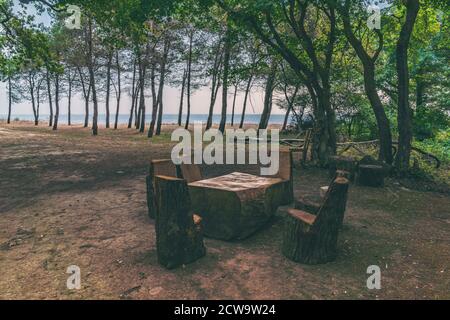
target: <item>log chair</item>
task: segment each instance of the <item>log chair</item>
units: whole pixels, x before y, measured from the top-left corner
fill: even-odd
[[[340,226],[342,222],[348,193],[349,181],[343,177],[338,177],[332,184],[330,188],[325,201],[319,210],[317,216],[307,212],[295,209],[289,209],[284,228],[282,251],[286,257],[296,262],[307,264],[320,264],[334,261],[337,255],[337,241]]]
[[[192,213],[187,183],[185,180],[177,178],[157,175],[155,178],[155,197],[157,206],[155,222],[157,253],[159,263],[166,268],[171,269],[193,262],[204,256],[206,252],[201,231],[201,217]]]
[[[296,199],[295,200],[294,204],[294,208],[300,210],[308,212],[312,214],[317,215],[318,212],[320,208],[324,198],[326,199],[329,188],[328,186],[328,189],[324,196],[319,198],[316,196],[301,196]],[[347,178],[345,179],[349,180],[350,175],[351,174],[346,171],[341,170],[337,170],[334,177],[333,178],[332,182],[339,177]],[[344,209],[345,211],[345,206]]]
[[[154,219],[156,214],[156,206],[154,194],[155,187],[154,178],[157,175],[162,175],[172,177],[180,177],[180,169],[169,159],[162,159],[160,160],[153,160],[150,162],[149,173],[146,178],[147,194],[147,200],[148,214],[151,219]]]

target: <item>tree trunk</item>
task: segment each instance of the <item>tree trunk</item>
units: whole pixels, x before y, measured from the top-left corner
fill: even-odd
[[[47,89],[48,93],[49,105],[50,116],[49,117],[49,127],[52,127],[53,125],[53,109],[52,98],[51,87],[50,74],[48,70],[47,69],[46,75]]]
[[[134,124],[136,129],[140,128],[139,127],[139,120],[140,122],[139,114],[140,110],[138,110],[138,104],[140,97],[139,93],[140,89],[140,88],[139,84],[136,89],[135,100],[134,114],[135,118],[135,124]]]
[[[164,48],[163,59],[162,61],[160,79],[158,97],[158,102],[159,106],[158,111],[158,117],[156,131],[156,135],[160,135],[161,131],[162,122],[163,110],[163,96],[165,81],[166,70],[168,54],[169,54],[171,43],[169,38],[165,43]]]
[[[209,130],[211,128],[213,120],[214,108],[216,102],[217,96],[220,86],[220,70],[222,61],[222,52],[220,42],[219,42],[216,53],[215,58],[213,69],[212,80],[211,94],[210,99],[210,104],[207,122],[206,126],[206,130]]]
[[[143,133],[145,130],[145,121],[146,117],[145,112],[146,112],[145,99],[145,79],[146,67],[142,58],[141,54],[139,54],[138,57],[140,69],[140,77],[139,81],[140,87],[140,101],[139,105],[140,113],[140,117],[139,132]],[[147,53],[146,55],[145,59],[146,57],[147,59]]]
[[[39,83],[36,89],[36,108],[37,118],[37,122],[34,124],[37,125],[39,124],[40,106],[40,85]]]
[[[253,74],[252,76],[251,74],[248,80],[244,98],[243,109],[240,124],[239,128],[243,128],[245,119],[247,104],[248,99],[251,86],[253,78]]]
[[[53,130],[57,130],[58,126],[59,116],[59,92],[60,88],[59,87],[60,83],[59,78],[60,80],[60,76],[57,72],[55,75],[55,113],[53,126]]]
[[[285,116],[283,124],[281,131],[283,132],[286,131],[287,125],[289,118],[290,112],[293,110],[295,101],[299,88],[299,86],[297,85],[293,94],[292,99],[289,98],[287,90],[288,90],[288,86],[286,84],[284,91],[285,97],[288,104],[288,107]]]
[[[80,81],[82,86],[82,90],[85,101],[85,111],[84,128],[86,128],[88,127],[89,119],[89,101],[90,95],[91,87],[90,83],[88,89],[86,89],[86,84],[84,80],[84,76],[83,75],[80,67],[77,67],[78,73],[79,73]]]
[[[121,72],[120,67],[121,69],[119,58],[119,52],[116,52],[116,57],[117,77],[117,90],[116,103],[117,101],[116,108],[116,112],[115,116],[114,129],[117,129],[118,127],[118,120],[120,108],[121,92]]]
[[[227,114],[227,108],[228,90],[228,86],[230,63],[231,51],[232,47],[231,30],[230,26],[227,26],[227,29],[225,37],[224,54],[223,70],[222,91],[222,102],[221,119],[219,129],[223,134],[225,131],[226,122]]]
[[[131,90],[131,99],[132,101],[130,113],[128,124],[128,128],[131,128],[132,126],[133,117],[135,105],[135,97],[136,93],[135,89],[136,83],[136,60],[134,60],[133,65],[132,87]]]
[[[235,111],[236,99],[238,90],[238,86],[236,83],[235,87],[233,100],[232,111],[231,126],[233,127],[234,125],[234,121]]]
[[[69,70],[68,88],[68,126],[71,126],[71,107],[72,89],[72,81],[70,73],[70,71]]]
[[[272,61],[271,66],[270,72],[267,78],[266,88],[265,89],[264,106],[260,121],[258,128],[258,130],[267,129],[271,113],[272,105],[272,97],[274,88],[274,84],[276,76],[277,65],[275,61]]]
[[[286,112],[284,119],[283,124],[281,131],[282,132],[286,131],[287,125],[289,118],[290,113],[292,109],[292,107],[293,106],[289,105]]]
[[[11,120],[12,102],[12,91],[11,76],[8,76],[8,111],[7,124],[10,124]]]
[[[183,105],[185,92],[185,88],[186,82],[187,74],[186,70],[184,70],[183,75],[181,93],[180,102],[178,116],[178,126],[181,126],[182,124]]]
[[[94,59],[93,51],[92,24],[92,17],[89,17],[88,28],[89,28],[87,36],[88,48],[88,67],[91,87],[92,91],[93,109],[93,118],[92,131],[94,136],[98,135],[98,104],[96,86],[95,82]]]
[[[29,77],[28,79],[30,91],[30,96],[32,104],[33,113],[34,117],[34,123],[37,127],[38,123],[38,117],[35,102],[35,94],[34,90],[35,90],[34,76],[31,72],[28,77]]]
[[[111,68],[113,56],[111,52],[108,55],[107,67],[106,96],[105,106],[106,110],[106,128],[110,128],[110,97],[111,77]]]
[[[151,121],[148,133],[149,138],[153,136],[155,126],[157,118],[158,106],[159,102],[159,98],[156,92],[156,62],[152,62],[151,76],[151,80],[152,100],[152,110]]]
[[[405,23],[403,24],[397,44],[396,52],[398,83],[398,119],[399,141],[399,146],[395,162],[396,167],[399,172],[406,172],[409,168],[410,164],[410,160],[412,137],[412,111],[409,104],[409,80],[408,57],[408,50],[410,39],[420,7],[419,0],[406,0],[406,7],[407,10]]]
[[[191,86],[192,66],[192,55],[193,39],[194,33],[195,32],[191,31],[189,37],[189,50],[187,66],[188,71],[187,72],[187,114],[185,126],[185,130],[189,128],[190,117],[191,107]]]

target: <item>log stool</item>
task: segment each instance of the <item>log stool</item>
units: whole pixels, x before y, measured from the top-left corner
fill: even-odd
[[[156,201],[157,207],[155,224],[157,252],[158,260],[161,265],[169,269],[193,262],[206,254],[206,252],[201,231],[201,217],[197,215],[193,215],[190,210],[190,200],[186,181],[181,179],[164,176],[155,176]]]
[[[360,165],[358,169],[358,176],[357,180],[359,185],[373,187],[383,187],[384,185],[385,174],[385,170],[383,166],[379,165]]]
[[[331,185],[325,201],[318,211],[317,216],[308,212],[296,209],[289,209],[284,228],[282,251],[285,256],[296,262],[307,264],[318,264],[330,262],[336,258],[337,252],[337,240],[339,231],[345,210],[349,185],[349,181],[342,177],[338,177]]]

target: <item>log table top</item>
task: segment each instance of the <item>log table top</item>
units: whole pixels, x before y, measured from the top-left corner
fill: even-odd
[[[244,191],[250,189],[264,189],[274,184],[283,181],[280,178],[262,177],[244,173],[237,172],[233,172],[233,173],[226,175],[204,180],[197,181],[189,184],[189,186],[208,188],[217,189],[234,192]]]
[[[205,235],[217,239],[225,240],[244,239],[263,227],[276,212],[281,194],[284,192],[282,179],[270,177],[262,177],[244,173],[235,172],[230,174],[210,179],[197,181],[189,184],[189,191],[192,203],[192,208],[196,214],[202,217],[202,224]]]

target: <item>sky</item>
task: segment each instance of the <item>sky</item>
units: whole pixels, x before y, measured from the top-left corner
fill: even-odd
[[[203,87],[198,90],[192,95],[191,102],[192,108],[191,112],[194,114],[204,114],[209,112],[210,91],[208,87]],[[174,88],[166,85],[164,95],[164,114],[177,114],[179,106],[181,92],[180,88]],[[249,103],[247,109],[247,114],[261,114],[263,107],[263,90],[260,88],[253,88],[250,95]],[[25,101],[13,105],[12,110],[12,115],[32,115],[32,110],[31,103]],[[8,101],[8,97],[5,83],[0,83],[0,115],[7,115]],[[72,114],[84,114],[84,100],[80,94],[78,94],[72,97]],[[51,22],[51,18],[45,13],[41,15],[37,14],[33,6],[29,4],[27,13],[35,16],[36,23],[42,23],[48,26]],[[121,106],[119,114],[129,114],[129,110],[131,106],[131,98],[126,94],[122,94]],[[244,98],[244,93],[240,92],[237,96],[236,103],[236,114],[240,114],[242,110]],[[67,114],[67,97],[63,97],[60,102],[60,112],[62,115]],[[220,92],[216,101],[214,113],[220,115],[222,97]],[[229,109],[227,113],[231,113],[231,109],[233,101],[233,88],[229,88],[228,105]],[[49,115],[49,108],[47,102],[41,105],[40,115]],[[101,101],[99,104],[99,113],[104,115],[105,111],[104,97],[100,97]],[[274,104],[272,114],[284,114],[284,111],[280,109]],[[111,111],[115,110],[115,98],[113,94],[111,97]],[[146,98],[147,111],[151,103],[151,95]],[[19,0],[14,0],[17,6]]]

